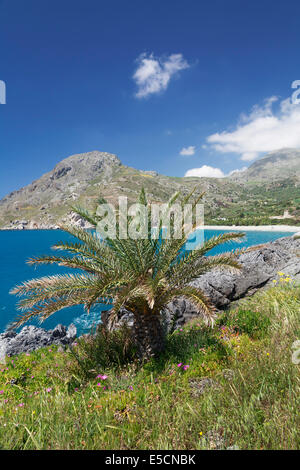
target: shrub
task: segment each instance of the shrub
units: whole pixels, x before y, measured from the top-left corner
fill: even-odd
[[[117,330],[110,331],[102,325],[99,324],[95,332],[80,338],[76,344],[69,349],[72,360],[70,364],[70,371],[77,377],[87,380],[95,376],[100,372],[109,368],[118,369],[133,361],[136,357],[137,350],[133,340],[131,331],[129,327],[124,325]]]

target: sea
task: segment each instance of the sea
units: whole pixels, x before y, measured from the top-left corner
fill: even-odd
[[[44,276],[72,272],[68,269],[54,265],[33,267],[26,264],[28,258],[49,254],[59,254],[50,248],[58,242],[70,241],[72,237],[66,233],[58,230],[34,230],[32,231],[0,231],[0,244],[2,248],[0,262],[0,333],[5,331],[8,325],[13,322],[19,313],[16,308],[18,298],[8,292],[14,287],[27,280]],[[28,323],[48,329],[53,329],[59,322],[66,326],[72,323],[77,327],[78,334],[85,334],[100,321],[101,311],[108,307],[100,305],[89,314],[85,312],[82,306],[73,307],[62,310],[54,314],[41,324],[38,320],[33,320]],[[260,244],[272,241],[282,237],[291,236],[292,233],[281,232],[249,231],[241,242],[233,242],[217,247],[208,254],[213,255],[228,251]],[[206,238],[226,232],[225,230],[205,230],[204,237]]]

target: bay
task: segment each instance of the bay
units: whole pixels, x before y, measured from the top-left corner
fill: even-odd
[[[26,260],[31,257],[54,253],[51,246],[60,241],[65,242],[71,240],[70,236],[64,232],[49,230],[37,230],[35,231],[0,231],[1,254],[0,263],[0,333],[4,331],[9,323],[15,319],[18,313],[16,307],[17,297],[9,294],[10,289],[26,280],[43,276],[58,274],[62,274],[71,271],[64,268],[56,266],[44,266],[34,267],[26,264]],[[92,326],[98,322],[100,318],[101,306],[97,307],[94,311],[89,314],[85,313],[82,306],[65,309],[56,313],[44,322],[41,326],[47,329],[53,329],[59,322],[67,326],[71,323],[75,324],[80,334],[88,331]],[[239,243],[232,243],[221,246],[208,253],[213,255],[238,248],[247,247],[264,243],[286,236],[291,236],[291,233],[279,232],[248,231],[244,240]],[[225,232],[224,230],[205,230],[205,238]],[[35,320],[28,323],[40,326],[39,321]]]

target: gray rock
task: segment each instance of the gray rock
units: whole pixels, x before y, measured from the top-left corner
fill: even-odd
[[[74,324],[70,324],[68,328],[66,333],[66,337],[71,341],[75,340],[77,336],[77,329],[75,325]]]
[[[66,336],[66,327],[61,324],[58,324],[52,331],[51,337],[52,336],[53,338],[57,338]]]
[[[206,295],[219,310],[227,309],[231,303],[247,296],[252,295],[260,289],[271,285],[272,281],[278,277],[277,272],[281,271],[290,276],[296,280],[300,280],[300,240],[293,237],[285,237],[269,243],[249,248],[239,256],[239,261],[242,267],[239,273],[231,274],[225,271],[218,270],[210,272],[200,277],[192,283],[196,287],[201,288]],[[166,313],[169,323],[175,320],[176,328],[182,325],[201,313],[187,301],[183,299],[177,299],[169,304]]]
[[[46,346],[55,345],[64,346],[70,344],[75,340],[77,332],[75,325],[70,325],[68,329],[59,323],[53,330],[47,330],[30,325],[25,327],[18,333],[11,331],[7,331],[1,334],[0,335],[0,362],[5,362],[5,356],[11,356],[25,352],[30,352]]]

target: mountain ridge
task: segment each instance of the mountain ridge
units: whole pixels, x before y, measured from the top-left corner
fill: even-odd
[[[107,198],[109,202],[115,203],[120,195],[128,197],[130,203],[134,201],[141,187],[145,188],[151,202],[165,202],[177,189],[187,194],[197,183],[200,187],[199,191],[206,191],[205,201],[206,219],[213,223],[223,219],[231,221],[240,217],[245,223],[245,217],[255,217],[255,211],[260,205],[262,214],[276,212],[278,205],[279,216],[285,210],[292,210],[296,217],[300,216],[300,193],[298,205],[297,198],[300,181],[300,149],[281,149],[270,153],[253,163],[245,171],[236,173],[224,178],[172,177],[159,174],[155,171],[144,171],[125,166],[115,154],[96,150],[80,154],[71,155],[58,163],[53,169],[23,188],[12,192],[0,200],[0,229],[18,229],[57,228],[57,223],[70,221],[80,224],[80,219],[72,213],[71,205],[78,204],[89,207],[93,206],[100,194]]]

